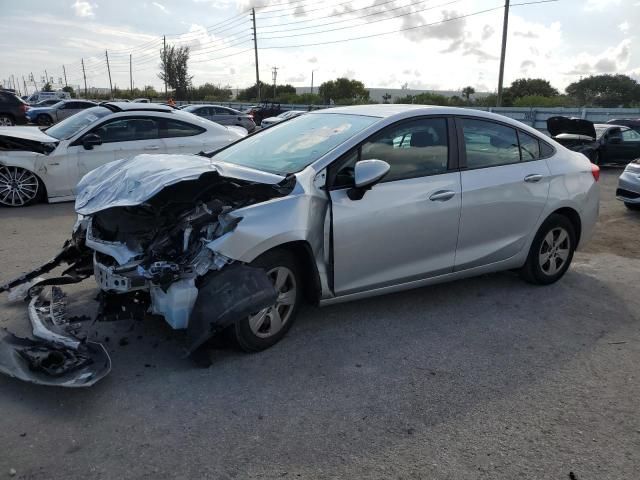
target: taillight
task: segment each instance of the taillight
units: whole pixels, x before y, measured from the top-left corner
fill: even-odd
[[[29,106],[25,104],[21,104],[20,107],[23,113],[26,113],[29,109],[30,108]]]
[[[600,167],[592,163],[591,166],[591,172],[593,177],[596,182],[598,182],[600,177]]]

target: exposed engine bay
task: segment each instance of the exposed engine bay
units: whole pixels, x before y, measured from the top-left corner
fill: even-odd
[[[186,330],[185,355],[193,355],[210,338],[237,320],[272,305],[276,298],[276,291],[264,270],[226,257],[209,248],[213,241],[233,231],[243,218],[230,213],[240,208],[288,195],[295,187],[295,176],[290,176],[273,185],[223,176],[216,169],[210,168],[196,177],[172,183],[136,205],[109,206],[79,217],[72,235],[58,255],[40,267],[0,287],[1,292],[27,287],[23,293],[29,302],[29,316],[34,338],[21,338],[8,334],[0,340],[0,372],[37,384],[76,387],[93,385],[110,371],[111,361],[104,347],[83,337],[78,327],[66,318],[64,295],[57,285],[81,282],[93,274],[103,297],[119,298],[138,292],[144,293],[146,312],[162,316],[173,329]],[[61,276],[30,282],[62,264],[68,265]],[[99,195],[98,188],[92,194]]]

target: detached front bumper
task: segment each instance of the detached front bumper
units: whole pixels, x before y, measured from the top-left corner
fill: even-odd
[[[65,310],[64,296],[58,287],[52,287],[46,294],[42,293],[31,299],[28,309],[30,321],[34,338],[21,338],[8,333],[0,339],[0,372],[12,377],[31,383],[50,386],[73,387],[82,387],[91,386],[108,374],[111,369],[111,360],[106,350],[101,344],[88,341],[78,336],[79,325],[68,322]]]

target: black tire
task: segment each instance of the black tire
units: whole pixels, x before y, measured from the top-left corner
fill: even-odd
[[[42,199],[44,195],[44,187],[41,180],[33,172],[19,167],[7,166],[0,166],[0,207],[10,207],[12,208],[28,206],[36,203]]]
[[[14,126],[15,122],[14,118],[10,115],[6,114],[1,114],[0,117],[0,126]]]
[[[571,263],[576,246],[576,235],[572,222],[566,217],[559,214],[552,214],[542,224],[533,240],[525,265],[520,270],[521,278],[530,283],[540,285],[548,285],[556,282],[565,274]],[[558,242],[557,246],[552,246],[549,242],[549,238]],[[566,243],[564,239],[563,230],[566,234]],[[548,258],[548,261],[543,263],[543,258]],[[566,258],[562,257],[566,254]]]
[[[635,204],[627,202],[624,202],[625,207],[630,210],[635,211],[640,211],[640,204]]]
[[[274,345],[284,337],[294,322],[303,296],[303,286],[301,280],[300,270],[294,256],[288,251],[281,249],[276,249],[265,253],[253,261],[250,265],[264,268],[268,273],[277,269],[290,272],[293,280],[284,286],[281,293],[294,292],[291,296],[293,299],[289,309],[283,309],[284,305],[278,307],[278,318],[282,318],[280,312],[286,312],[286,319],[282,323],[281,328],[272,334],[268,333],[271,326],[271,317],[266,313],[263,325],[263,331],[258,330],[257,334],[252,327],[251,318],[255,318],[260,315],[260,312],[251,317],[240,320],[235,323],[232,330],[233,337],[239,348],[246,352],[255,352],[264,350]],[[264,310],[273,311],[273,307]],[[269,275],[275,279],[274,275]]]
[[[49,126],[53,124],[53,120],[50,116],[45,114],[40,114],[36,119],[37,124],[40,126]]]

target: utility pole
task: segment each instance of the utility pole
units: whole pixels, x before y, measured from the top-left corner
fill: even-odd
[[[276,96],[276,84],[278,67],[275,67],[275,65],[272,69],[273,89],[273,100],[275,100]]]
[[[49,79],[48,74],[46,68],[45,71],[45,86],[48,82],[49,84]]]
[[[87,85],[86,78],[85,67],[84,62],[82,57],[81,61],[83,74],[84,82],[84,94],[85,100],[87,97]]]
[[[506,49],[508,26],[509,9],[510,5],[510,0],[505,0],[503,25],[502,42],[500,64],[498,86],[497,103],[496,107],[501,107],[502,105],[503,88],[504,68]]]
[[[166,47],[166,36],[163,36],[163,60],[164,76],[165,94],[165,98],[167,98],[167,68]]]
[[[69,86],[68,85],[67,81],[66,70],[64,65],[62,65],[63,69],[64,79],[65,87]]]
[[[19,92],[19,96],[22,96],[21,85],[20,87],[19,78],[18,80],[16,75],[14,78],[14,85],[18,86],[17,87],[17,91]]]
[[[259,66],[258,53],[257,40],[256,23],[255,8],[252,8],[251,19],[252,17],[253,33],[254,46],[255,56],[256,80],[257,96],[257,100],[259,104],[261,100],[260,82],[259,77]]]
[[[314,74],[315,70],[312,69],[311,82],[311,86],[310,93],[313,94],[314,82]]]
[[[110,89],[110,98],[113,98],[113,92],[111,76],[110,69],[108,54],[108,52],[109,51],[105,50],[106,61],[107,65],[109,81]]]
[[[132,71],[132,54],[130,54],[130,89],[132,97],[133,97],[133,88]]]
[[[24,89],[25,93],[25,95],[28,95],[28,91],[26,82],[24,76],[22,76]]]

